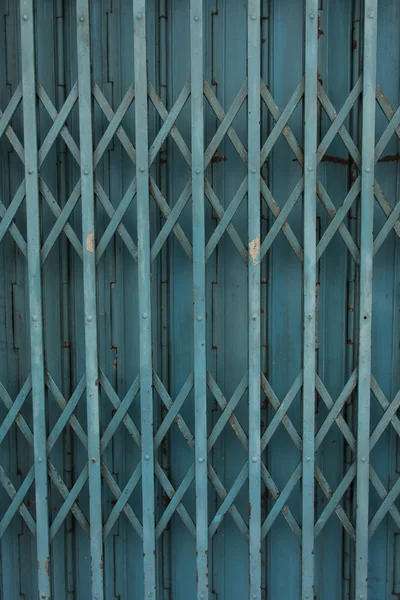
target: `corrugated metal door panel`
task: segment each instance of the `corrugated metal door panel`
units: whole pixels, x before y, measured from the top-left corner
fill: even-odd
[[[398,484],[399,384],[398,180],[400,9],[394,0],[296,1],[145,0],[22,0],[18,3],[0,2],[3,24],[0,99],[0,290],[0,532],[1,598],[155,598],[166,600],[193,598],[384,599],[400,593]]]

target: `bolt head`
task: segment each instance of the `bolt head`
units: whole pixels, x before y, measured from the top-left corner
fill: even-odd
[[[200,174],[201,171],[200,168],[196,168],[195,170],[196,174]]]
[[[80,22],[84,22],[85,21],[85,17],[84,16],[80,16]]]
[[[251,15],[251,19],[254,20],[256,20],[256,15]]]
[[[314,19],[315,17],[315,13],[310,13],[309,17],[310,19]]]
[[[200,315],[197,316],[197,321],[200,321],[198,322],[202,321],[202,316]]]
[[[84,174],[87,175],[89,174],[89,170],[88,169],[84,169]]]
[[[29,175],[32,175],[33,173],[33,169],[29,169],[28,172]]]
[[[137,15],[137,19],[140,20],[142,19],[142,13],[138,13]]]
[[[142,172],[145,172],[145,168],[143,167],[144,166],[140,167],[139,171],[140,169],[140,172],[144,173]]]
[[[254,169],[251,169],[251,173],[254,174],[256,173],[256,169],[252,168]]]
[[[368,17],[371,19],[373,19],[375,15],[374,12],[373,13],[372,11],[368,13]]]
[[[252,462],[255,463],[256,463],[258,459],[257,460],[257,456],[253,456],[252,458]]]
[[[38,316],[34,314],[32,317],[32,319],[34,322],[38,321]]]
[[[40,463],[42,462],[42,458],[40,457],[38,457],[37,462]]]
[[[309,456],[307,456],[306,460],[308,461],[306,462],[311,462],[311,457]]]
[[[23,15],[23,20],[26,21],[28,20],[28,15],[26,14]]]
[[[203,463],[204,462],[204,458],[202,457],[201,456],[198,460],[199,463]]]
[[[145,458],[146,461],[149,461],[150,460],[150,456],[148,455],[146,455]]]
[[[94,319],[93,318],[90,314],[88,317],[87,315],[87,321],[90,322]]]
[[[199,21],[199,17],[197,16],[195,16],[194,19],[195,21]]]
[[[92,463],[96,463],[96,458],[92,457],[94,458],[91,459]]]
[[[142,315],[143,320],[144,319],[147,319],[148,317],[148,313],[146,312],[145,311]]]
[[[252,316],[252,320],[255,321],[257,320],[257,314],[253,314]]]
[[[308,166],[307,170],[310,172],[314,171],[313,170],[313,167],[312,166]]]
[[[365,170],[366,173],[370,173],[371,169],[368,167],[366,167]]]

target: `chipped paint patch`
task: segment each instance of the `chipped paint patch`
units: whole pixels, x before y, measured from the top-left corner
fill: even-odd
[[[254,265],[255,265],[259,264],[260,244],[260,237],[258,236],[252,240],[249,244],[249,253],[251,257],[253,264]]]
[[[87,252],[94,252],[94,233],[89,233],[86,238],[86,248]]]

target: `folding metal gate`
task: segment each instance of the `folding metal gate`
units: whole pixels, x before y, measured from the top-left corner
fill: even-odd
[[[399,271],[400,3],[396,0],[52,0],[1,0],[0,121],[0,563],[1,599],[116,599],[201,600],[385,599],[400,595],[400,417],[400,282]]]

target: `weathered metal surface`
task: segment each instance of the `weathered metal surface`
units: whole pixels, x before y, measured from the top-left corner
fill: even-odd
[[[400,423],[399,419],[400,301],[399,275],[400,5],[393,0],[267,0],[189,0],[42,0],[1,1],[0,78],[0,599],[159,599],[382,599],[400,595]]]

